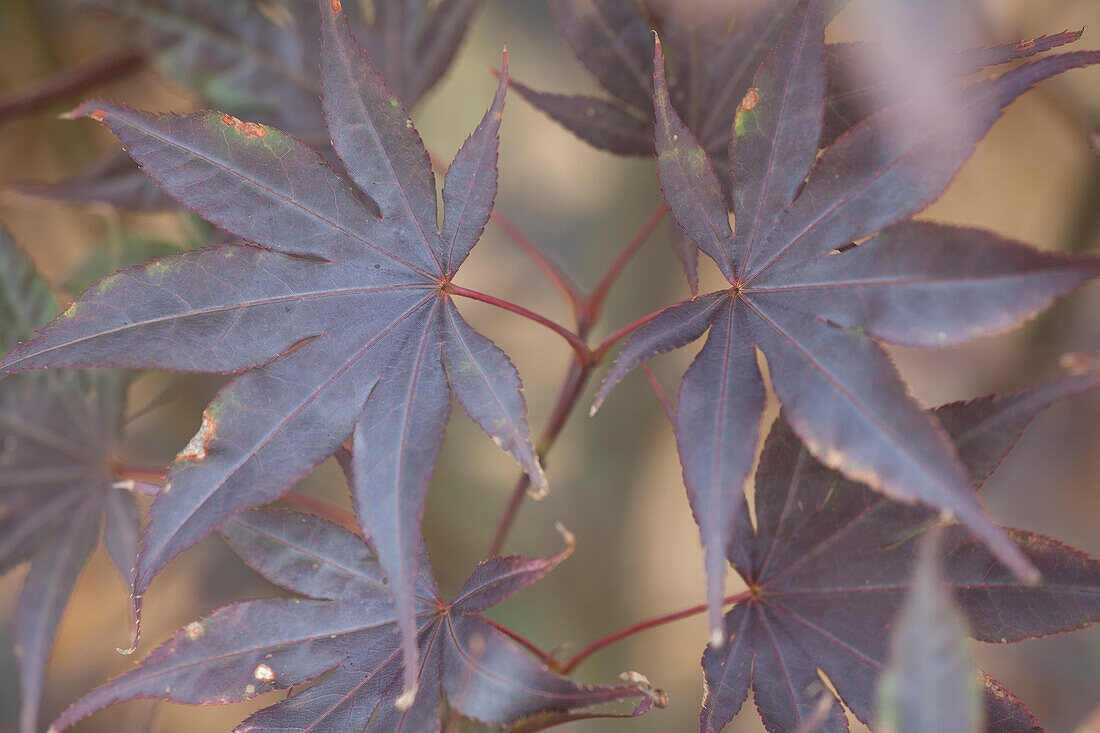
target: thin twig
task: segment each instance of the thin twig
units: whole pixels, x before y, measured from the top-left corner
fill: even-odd
[[[573,349],[580,363],[587,363],[591,358],[592,354],[583,340],[578,335],[549,319],[514,303],[483,293],[448,283],[445,290],[451,294],[477,300],[516,314],[540,324],[552,330],[561,336]]]
[[[612,347],[620,340],[647,323],[666,309],[661,309],[640,318],[622,327],[611,334],[601,342],[596,348],[591,350],[592,356],[592,360],[596,363],[600,363]]]
[[[537,445],[540,458],[544,458],[556,440],[583,391],[594,368],[618,340],[657,315],[653,313],[617,331],[602,342],[596,350],[590,350],[586,343],[587,337],[600,315],[606,295],[628,262],[668,212],[664,202],[658,205],[616,258],[596,287],[591,297],[586,299],[578,295],[575,286],[563,275],[560,280],[551,275],[555,281],[564,283],[563,290],[576,305],[577,329],[569,340],[578,356],[577,361],[571,365],[560,391],[552,413]],[[530,483],[527,474],[520,473],[489,546],[488,557],[499,554],[517,516]],[[532,250],[536,259],[543,257],[542,252],[515,228],[514,240],[526,251]],[[582,351],[575,343],[582,345],[586,355],[582,358]],[[502,218],[503,222],[514,229],[514,225]],[[560,272],[551,262],[550,267],[556,272]]]
[[[602,309],[603,304],[609,291],[629,262],[665,217],[669,209],[666,203],[662,200],[651,213],[639,229],[612,263],[604,275],[593,290],[587,302],[587,314],[590,321],[595,321]]]
[[[541,459],[547,454],[561,432],[570,414],[585,386],[593,368],[593,364],[581,365],[575,362],[571,366],[564,381],[551,415],[536,446]],[[508,503],[499,521],[486,556],[491,557],[499,554],[512,527],[529,485],[529,478],[526,473],[521,473],[514,487]]]
[[[489,220],[494,224],[538,267],[563,295],[569,303],[572,310],[578,315],[585,310],[587,302],[580,291],[566,274],[508,218],[494,209]]]
[[[483,617],[480,618],[498,631],[507,636],[524,647],[542,661],[549,659],[551,655],[532,642],[516,632],[487,618]]]
[[[700,604],[683,610],[638,623],[597,640],[584,647],[563,663],[550,665],[562,674],[568,674],[587,658],[597,651],[613,643],[642,631],[706,612],[708,608],[707,604]],[[728,605],[738,603],[748,599],[750,595],[749,590],[741,593],[723,598],[723,604]]]
[[[675,425],[675,407],[667,393],[652,371],[647,364],[643,364],[642,367],[652,389],[668,420],[671,424]]]

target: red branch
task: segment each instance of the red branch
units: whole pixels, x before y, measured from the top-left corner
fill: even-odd
[[[587,658],[597,651],[613,643],[645,630],[706,612],[708,608],[707,604],[700,604],[683,610],[641,622],[592,642],[583,648],[563,663],[552,666],[562,674],[568,674]],[[729,605],[741,602],[748,599],[750,595],[749,590],[723,599],[723,605]]]
[[[498,227],[524,254],[530,258],[566,298],[574,312],[579,315],[587,309],[587,303],[580,291],[560,268],[512,222],[495,208],[491,215],[490,221]]]
[[[583,364],[591,360],[592,354],[583,340],[578,335],[549,319],[514,303],[477,291],[458,286],[447,282],[446,292],[486,303],[521,316],[547,327],[563,337],[576,353],[577,360]]]

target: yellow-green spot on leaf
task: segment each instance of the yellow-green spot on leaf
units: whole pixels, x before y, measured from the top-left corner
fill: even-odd
[[[746,130],[745,120],[746,114],[742,111],[738,111],[735,116],[734,127],[734,131],[737,136],[745,135]]]
[[[399,100],[395,97],[391,97],[390,102],[391,106],[395,109],[397,109],[401,106]]]

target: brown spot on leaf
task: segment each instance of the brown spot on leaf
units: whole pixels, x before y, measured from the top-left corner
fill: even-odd
[[[330,0],[330,5],[332,12],[337,13],[342,12],[342,5],[341,0]]]
[[[742,99],[739,105],[739,109],[747,111],[752,109],[759,103],[760,99],[759,91],[754,87],[750,87]]]
[[[221,122],[227,126],[235,128],[239,132],[246,137],[264,137],[266,134],[266,128],[261,124],[243,121],[225,113],[221,118]]]
[[[265,664],[260,664],[255,668],[253,676],[257,680],[266,682],[270,682],[274,680],[274,674],[272,668]]]
[[[208,446],[210,441],[213,437],[216,427],[216,422],[208,411],[204,411],[200,429],[184,449],[176,456],[176,461],[186,460],[190,459],[199,462],[205,459]]]
[[[189,623],[185,628],[186,636],[190,641],[196,641],[204,636],[204,627],[200,622],[197,621]]]
[[[107,116],[107,112],[102,109],[96,109],[91,112],[89,116],[93,119],[99,122],[104,122]]]

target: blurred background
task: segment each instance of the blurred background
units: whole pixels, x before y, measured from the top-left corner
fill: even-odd
[[[703,602],[702,558],[669,427],[640,371],[618,387],[595,419],[587,418],[591,384],[546,463],[552,492],[544,502],[524,504],[505,551],[549,555],[561,546],[553,522],[560,521],[578,537],[575,555],[548,578],[487,614],[546,648],[570,652],[621,627]],[[1100,243],[1100,70],[1093,67],[1046,82],[1011,106],[946,192],[921,218],[985,227],[1047,250],[1095,251]],[[499,210],[508,216],[583,288],[590,288],[659,200],[652,162],[597,152],[512,95],[502,129]],[[180,213],[134,214],[107,207],[47,202],[10,190],[17,184],[65,179],[119,146],[94,122],[57,119],[80,99],[70,97],[32,114],[0,119],[0,218],[55,287],[62,303],[110,267],[108,253],[146,245],[157,256],[164,247],[209,243],[211,230]],[[1036,421],[984,491],[990,512],[1003,523],[1048,535],[1098,556],[1100,546],[1100,395],[1055,406]],[[447,161],[482,116],[496,83],[485,67],[496,66],[507,42],[513,77],[543,91],[602,93],[566,48],[542,0],[489,0],[448,75],[412,112],[432,155]],[[1100,347],[1100,286],[1079,289],[1027,325],[1004,335],[941,351],[891,350],[914,393],[926,406],[1024,387],[1057,375],[1060,354]],[[513,462],[456,409],[430,492],[424,529],[444,593],[453,592],[484,554],[518,472]],[[973,645],[979,665],[1022,698],[1051,731],[1073,731],[1100,702],[1100,629],[1006,646]],[[0,100],[60,71],[126,48],[128,35],[113,17],[37,0],[1,0],[0,5]],[[113,651],[127,642],[127,593],[101,550],[80,577],[53,653],[42,714],[44,724],[82,693],[133,664]],[[579,731],[686,731],[694,728],[702,693],[699,659],[707,636],[702,615],[633,636],[595,655],[575,672],[583,682],[613,682],[624,669],[641,671],[669,694],[670,706],[637,720],[581,722],[565,729]],[[212,536],[171,564],[146,595],[141,657],[178,627],[232,600],[276,594],[276,590],[240,563],[219,538]],[[121,457],[128,463],[164,467],[198,429],[202,407],[224,380],[148,373],[136,377],[129,402],[134,414],[170,390],[171,401],[128,421]],[[1086,27],[1076,48],[1100,48],[1100,5],[1093,0],[986,0],[969,4],[951,33],[954,43],[970,46],[1002,43]],[[534,430],[544,424],[572,353],[558,337],[509,314],[465,300],[458,305],[472,322],[509,353],[523,377]],[[489,227],[457,282],[506,298],[568,325],[572,315],[555,290],[497,228]],[[596,338],[659,307],[691,296],[662,224],[612,289]],[[150,729],[163,733],[228,730],[248,713],[277,699],[270,695],[247,704],[197,708],[138,701],[100,713],[72,729],[85,733]],[[144,68],[88,92],[155,110],[195,110],[199,99],[161,73]],[[0,578],[0,732],[17,729],[18,679],[9,626],[25,567]],[[854,0],[829,28],[830,40],[872,39],[876,1]],[[347,488],[331,460],[306,479],[301,490],[347,506]],[[667,391],[673,393],[698,344],[651,363]],[[763,730],[751,703],[729,727],[732,732]],[[720,281],[710,261],[701,264],[703,292]],[[741,590],[731,573],[728,593]]]

